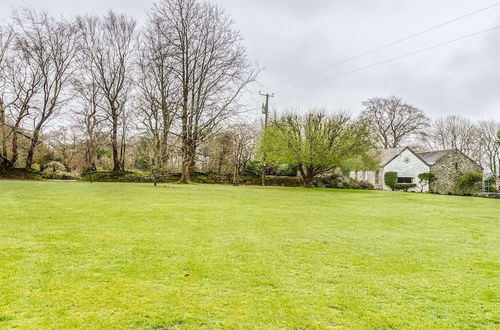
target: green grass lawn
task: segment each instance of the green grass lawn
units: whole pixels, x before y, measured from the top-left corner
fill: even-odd
[[[500,200],[402,193],[347,191],[313,189],[183,185],[103,184],[89,183],[0,181],[0,328],[37,329],[306,329],[387,329],[391,328],[448,329],[499,329],[500,217]]]

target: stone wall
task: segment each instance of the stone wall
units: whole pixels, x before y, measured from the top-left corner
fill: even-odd
[[[482,168],[473,161],[459,151],[455,151],[446,156],[437,163],[431,166],[431,172],[435,174],[437,180],[431,184],[431,188],[432,192],[443,194],[450,194],[455,192],[454,186],[455,184],[455,180],[462,174],[470,172],[481,173],[483,172]]]

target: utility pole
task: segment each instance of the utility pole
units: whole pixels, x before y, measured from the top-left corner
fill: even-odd
[[[7,158],[7,151],[6,132],[5,125],[6,121],[5,114],[6,107],[4,107],[4,103],[1,95],[0,98],[0,132],[1,146],[0,155],[2,155]]]
[[[264,94],[259,91],[260,95],[265,97],[265,102],[262,107],[262,113],[265,117],[264,122],[264,130],[267,129],[268,124],[269,108],[269,99],[270,97],[274,97],[274,92],[273,94],[269,94],[269,93]],[[262,177],[262,186],[265,186],[266,182],[267,161],[265,151],[263,156]]]

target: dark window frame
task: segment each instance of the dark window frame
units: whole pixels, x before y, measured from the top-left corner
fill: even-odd
[[[416,178],[410,177],[398,177],[398,181],[397,179],[398,184],[413,184],[415,179]]]

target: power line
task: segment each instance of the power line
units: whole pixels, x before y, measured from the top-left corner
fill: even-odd
[[[345,59],[330,65],[305,74],[295,77],[271,87],[274,88],[282,86],[301,79],[330,69],[338,66],[345,63],[350,62],[354,60],[379,51],[390,47],[405,41],[415,38],[424,34],[438,29],[466,18],[477,14],[495,7],[500,5],[500,2],[498,2],[493,4],[455,18],[447,21],[443,23],[433,26],[424,30],[410,35],[381,46],[366,51],[362,53]]]
[[[278,92],[275,94],[285,93],[296,89],[330,80],[336,78],[344,76],[361,71],[374,67],[389,63],[400,59],[418,54],[456,42],[498,29],[500,28],[500,25],[497,25],[490,28],[473,33],[457,38],[436,44],[429,47],[418,50],[395,57],[382,61],[378,62],[352,70],[333,76],[307,83],[284,90]]]

